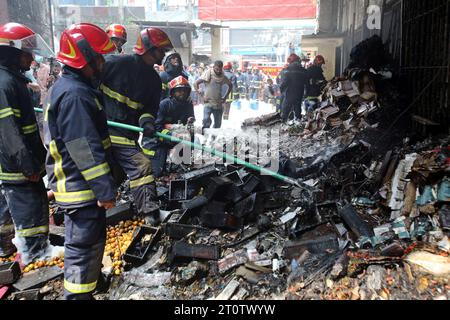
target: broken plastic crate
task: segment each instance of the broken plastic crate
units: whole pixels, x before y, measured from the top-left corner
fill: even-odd
[[[249,221],[253,221],[256,217],[256,216],[264,211],[264,196],[258,193],[254,193],[236,204],[234,207],[234,215],[238,217]]]
[[[243,224],[243,219],[240,218],[226,212],[227,203],[213,201],[203,208],[200,217],[201,221],[203,225],[210,228],[229,229],[235,230],[241,228]]]
[[[17,280],[18,280],[21,274],[20,266],[19,266],[18,262],[12,262],[8,263],[5,263],[0,265],[0,285],[7,285],[12,284]]]
[[[189,244],[183,241],[178,241],[173,244],[172,249],[169,256],[170,261],[173,261],[177,259],[184,259],[188,258],[210,260],[218,260],[220,257],[220,248],[217,246],[205,245],[193,244]]]
[[[161,236],[161,229],[144,225],[139,227],[137,232],[129,246],[125,252],[124,256],[124,260],[127,262],[138,265],[146,262],[146,258],[155,245],[159,240]]]
[[[254,175],[250,175],[246,180],[243,186],[243,191],[247,193],[247,194],[251,194],[254,190],[255,191],[261,182],[261,180],[255,176]]]
[[[340,216],[345,223],[350,229],[358,238],[365,237],[369,238],[374,237],[374,233],[373,228],[370,227],[368,223],[363,220],[351,204],[349,204],[338,211]]]
[[[30,301],[37,300],[41,300],[42,295],[40,293],[40,289],[30,289],[32,290],[28,290],[17,292],[12,293],[11,298],[13,300],[21,300]]]
[[[210,177],[217,176],[218,172],[215,166],[216,165],[210,165],[203,168],[198,169],[184,174],[182,178],[188,181],[198,181],[198,180]]]
[[[178,239],[176,240],[182,239],[188,235],[193,232],[207,232],[209,229],[204,228],[197,226],[183,224],[177,223],[167,223],[164,228],[165,234],[167,236],[173,239]]]
[[[225,174],[224,177],[225,177],[231,180],[235,185],[239,186],[243,184],[243,181],[240,175],[238,170],[237,170],[230,173]]]
[[[172,201],[176,201],[187,200],[188,198],[188,185],[187,180],[172,180],[171,182],[170,180],[169,191],[169,200]]]
[[[230,186],[227,191],[223,198],[224,198],[224,200],[234,203],[236,203],[243,199],[246,195],[237,185],[234,184]]]
[[[205,196],[197,196],[190,200],[184,201],[183,200],[182,207],[183,209],[188,210],[192,210],[200,208],[208,203],[208,198]]]
[[[225,197],[229,190],[233,184],[232,180],[222,176],[218,177],[210,178],[206,189],[205,196],[210,200],[226,200]]]
[[[121,221],[128,220],[133,218],[133,212],[131,203],[127,202],[127,203],[119,205],[106,211],[106,222],[109,226],[118,224]]]

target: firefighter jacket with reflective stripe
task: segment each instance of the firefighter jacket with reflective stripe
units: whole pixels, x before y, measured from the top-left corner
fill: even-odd
[[[233,88],[237,88],[238,84],[237,83],[238,78],[237,77],[233,72],[229,71],[225,70],[227,71],[224,71],[224,75],[229,79],[233,86]]]
[[[306,89],[306,97],[308,98],[319,97],[321,94],[322,88],[322,84],[325,80],[323,73],[322,67],[320,66],[313,65],[307,69],[306,76],[307,76]]]
[[[289,105],[297,105],[301,104],[304,95],[306,78],[306,71],[299,62],[292,62],[288,67],[281,72],[281,83],[280,88],[285,97],[285,103]]]
[[[38,129],[35,115],[27,85],[28,81],[23,75],[9,67],[0,65],[0,180],[6,183],[23,183],[29,180],[24,177],[44,173],[45,150],[40,137]]]
[[[263,80],[262,75],[258,74],[254,74],[252,77],[251,82],[251,87],[254,89],[260,89],[263,82]]]
[[[108,120],[144,128],[148,124],[153,124],[159,107],[161,91],[161,80],[158,74],[153,67],[148,65],[143,61],[141,56],[135,55],[116,55],[107,57],[103,72],[103,79],[100,88],[103,93],[104,99],[104,105]],[[133,132],[125,129],[115,128],[109,128],[113,144],[118,144],[131,145],[132,141],[137,141],[139,137],[139,133]]]
[[[181,123],[186,126],[189,117],[195,117],[193,104],[190,99],[185,102],[181,102],[172,97],[165,99],[161,101],[156,121],[155,122],[155,127],[157,131],[171,136],[170,130],[165,129],[165,124],[176,124]],[[164,144],[165,144],[171,147],[172,143],[159,138],[148,139],[148,142],[144,143],[145,149],[144,151],[147,155],[149,151],[155,151],[158,146]]]
[[[237,92],[238,90],[238,83],[236,75],[233,72],[229,71],[225,70],[227,71],[224,71],[224,75],[229,79],[232,84],[233,87],[232,92],[231,92],[229,97],[227,97],[229,101],[232,97],[234,96],[232,96],[233,92]]]
[[[46,165],[47,173],[51,187],[54,192],[57,203],[65,208],[77,208],[96,204],[97,200],[104,201],[115,199],[115,190],[114,183],[111,173],[111,145],[104,111],[102,105],[102,94],[94,89],[87,79],[73,69],[65,67],[63,75],[55,84],[50,93],[50,104],[46,109],[44,115],[44,128],[45,144],[48,150]]]

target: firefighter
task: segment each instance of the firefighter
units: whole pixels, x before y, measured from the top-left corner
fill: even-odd
[[[69,300],[91,300],[99,278],[106,239],[106,210],[114,207],[116,192],[111,171],[111,143],[102,104],[102,95],[96,89],[104,61],[102,54],[107,54],[115,50],[114,45],[102,29],[92,24],[84,23],[70,26],[61,34],[60,49],[56,59],[64,65],[62,77],[55,83],[50,94],[50,104],[45,108],[44,125],[45,144],[48,151],[46,163],[47,174],[58,205],[65,210],[65,257],[64,278],[65,298]]]
[[[169,88],[169,83],[174,79],[181,76],[188,80],[190,76],[184,71],[183,64],[181,57],[179,53],[175,52],[176,53],[169,54],[165,59],[163,63],[164,67],[164,71],[160,73],[160,77],[162,82],[162,88],[161,101],[169,97],[170,97]]]
[[[302,116],[301,111],[301,105],[303,100],[306,77],[306,70],[301,65],[301,60],[299,56],[295,54],[291,54],[287,60],[289,64],[287,68],[282,72],[280,88],[284,96],[281,111],[282,119],[284,123],[292,122],[289,120],[293,114],[292,124],[300,120]]]
[[[321,55],[317,55],[314,60],[313,65],[308,68],[306,74],[307,78],[306,87],[306,94],[305,105],[307,113],[310,118],[312,113],[317,106],[319,102],[319,98],[323,89],[326,84],[326,80],[324,76],[322,67],[325,63],[325,58]]]
[[[247,74],[244,72],[239,70],[237,74],[237,83],[239,95],[239,99],[246,99],[247,97],[247,89],[246,85],[247,79]]]
[[[234,100],[234,91],[236,91],[238,87],[237,84],[237,79],[232,69],[232,62],[228,62],[224,65],[223,69],[224,71],[224,75],[229,79],[233,86],[233,89],[231,93],[227,96],[225,105],[224,106],[223,120],[228,120],[231,107],[231,104]]]
[[[23,25],[15,23],[8,23],[0,26],[0,181],[2,197],[0,204],[0,235],[4,233],[11,235],[11,217],[14,224],[15,232],[14,242],[24,264],[28,264],[34,260],[42,258],[48,253],[49,212],[47,194],[42,178],[45,174],[44,160],[46,152],[40,137],[30,95],[27,87],[28,79],[22,74],[30,69],[33,58],[33,51],[37,50],[38,36],[30,29]],[[12,252],[4,252],[5,255]]]
[[[267,82],[264,88],[263,99],[265,103],[268,103],[274,105],[272,106],[276,106],[276,100],[278,95],[277,88],[274,84],[272,79],[269,77],[268,79],[267,77]]]
[[[249,97],[253,100],[259,100],[260,93],[263,82],[263,79],[259,69],[257,69],[257,68],[253,70],[253,74],[251,82],[251,97]]]
[[[190,125],[195,122],[195,118],[193,105],[191,99],[189,99],[191,91],[191,87],[187,79],[180,75],[169,83],[170,97],[163,100],[160,105],[155,125],[157,130],[169,135],[173,134],[171,130],[174,124]],[[152,138],[144,147],[145,149],[154,151],[154,155],[152,158],[153,173],[156,178],[161,177],[165,172],[165,167],[168,154],[173,145],[172,143],[156,138]]]
[[[127,42],[127,32],[125,26],[118,24],[111,24],[106,30],[106,32],[114,44],[119,54],[124,54],[123,47]]]
[[[143,133],[144,139],[153,137],[156,132],[154,122],[159,106],[162,87],[160,77],[154,68],[155,64],[160,65],[167,52],[173,49],[172,43],[166,33],[156,28],[148,28],[141,31],[134,49],[135,55],[113,55],[107,57],[103,75],[103,82],[100,87],[104,97],[105,109],[108,120],[135,126],[139,126],[144,129]],[[154,156],[153,151],[142,149],[138,143],[139,134],[125,129],[115,128],[110,128],[110,134],[114,159],[130,180],[130,188],[138,214],[143,215],[149,224],[156,224],[159,217],[159,207],[156,201],[156,186],[152,172],[151,160],[147,156]]]
[[[247,101],[252,99],[251,94],[252,96],[252,91],[253,75],[252,68],[250,67],[248,67],[247,72],[245,75],[246,96]]]

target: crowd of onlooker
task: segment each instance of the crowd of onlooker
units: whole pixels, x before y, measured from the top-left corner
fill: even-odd
[[[284,122],[299,120],[302,116],[302,106],[307,114],[310,114],[318,105],[320,93],[326,82],[323,74],[322,65],[326,63],[324,57],[320,55],[316,56],[312,62],[308,59],[303,59],[294,53],[287,58],[287,63],[278,75],[274,77],[264,72],[256,67],[250,67],[243,70],[238,66],[230,62],[224,64],[223,69],[224,74],[230,81],[233,87],[232,92],[228,98],[228,102],[242,99],[263,101],[271,104],[280,112]],[[195,105],[200,104],[204,104],[203,95],[205,88],[202,83],[198,88],[198,92],[194,85],[206,72],[214,67],[214,65],[205,66],[202,62],[201,64],[193,64],[184,69],[189,76],[189,80],[192,85],[192,100]]]

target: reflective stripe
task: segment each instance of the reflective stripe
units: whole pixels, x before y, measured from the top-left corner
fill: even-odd
[[[120,94],[119,93],[114,91],[102,84],[100,88],[106,95],[113,99],[117,100],[117,101],[125,104],[131,108],[137,110],[143,108],[143,104],[136,102],[133,101],[129,98]]]
[[[154,182],[154,177],[152,176],[147,176],[136,180],[132,180],[130,183],[130,188],[134,188],[147,184]]]
[[[103,139],[102,143],[105,150],[109,149],[110,147],[111,149],[112,143],[111,145],[111,140],[112,139],[108,138],[104,140]]]
[[[155,156],[156,152],[148,149],[142,148],[142,149],[144,153],[145,154],[149,156]]]
[[[169,88],[168,84],[162,83],[162,90],[167,90]]]
[[[94,291],[97,285],[97,281],[87,284],[78,284],[72,283],[66,280],[64,280],[64,288],[68,291],[74,294],[78,294],[87,293]]]
[[[5,108],[1,110],[0,111],[0,119],[8,117],[12,115],[13,115],[19,118],[21,117],[21,111],[19,109],[15,109],[8,107],[9,108]]]
[[[25,176],[21,173],[6,173],[0,172],[0,180],[9,181],[25,181],[27,180]]]
[[[51,155],[54,160],[54,173],[57,180],[57,191],[61,193],[62,193],[66,192],[65,181],[66,181],[66,177],[63,170],[62,163],[62,157],[59,153],[56,144],[54,140],[50,142],[49,149]]]
[[[150,118],[154,119],[154,116],[148,113],[146,113],[142,115],[139,119],[139,121],[146,118]]]
[[[131,146],[135,146],[136,144],[137,143],[133,140],[130,140],[126,138],[122,137],[114,136],[110,136],[112,144],[125,145]]]
[[[110,173],[110,168],[108,164],[107,163],[103,163],[103,164],[97,166],[81,172],[86,181],[89,181],[104,175]]]
[[[31,125],[22,127],[22,129],[24,133],[25,134],[29,134],[33,133],[37,131],[37,124],[35,124]]]
[[[170,134],[170,130],[166,129],[165,129],[161,131],[162,134],[169,135]],[[164,139],[163,138],[159,138],[160,141],[164,141]]]
[[[14,115],[13,110],[12,112],[11,108],[10,108],[6,109],[1,111],[3,112],[0,112],[0,119],[1,119]],[[7,109],[11,109],[9,110]]]
[[[39,227],[31,228],[29,229],[17,230],[18,235],[22,237],[29,237],[34,236],[40,234],[47,234],[49,231],[49,227],[47,226],[41,226]]]
[[[93,99],[95,100],[96,105],[99,110],[103,110],[103,107],[100,103],[97,98]]]
[[[76,203],[84,201],[88,201],[96,199],[96,198],[92,190],[87,190],[83,191],[71,192],[58,193],[60,192],[55,192],[55,198],[57,202],[66,203]]]
[[[46,109],[45,108],[44,118],[44,122],[47,122],[48,120],[48,115],[50,108],[51,104],[50,106],[50,103],[48,103]]]

